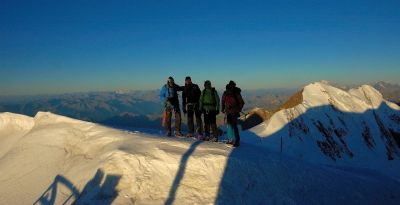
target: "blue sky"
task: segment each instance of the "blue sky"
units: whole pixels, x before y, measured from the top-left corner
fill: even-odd
[[[262,88],[292,87],[323,79],[341,83],[351,84],[378,81],[382,80],[395,83],[400,83],[400,1],[353,1],[349,0],[345,1],[303,1],[299,0],[287,1],[150,1],[7,1],[1,0],[0,8],[0,95],[25,94],[36,94],[127,89],[143,90],[159,88],[171,74],[181,85],[186,75],[192,76],[194,82],[202,85],[204,80],[210,79],[219,90],[231,79],[235,80],[240,87],[249,89]]]

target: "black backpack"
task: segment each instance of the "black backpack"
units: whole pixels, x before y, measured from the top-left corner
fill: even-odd
[[[185,86],[183,91],[185,94],[185,95],[189,102],[190,101],[189,99],[193,100],[197,102],[199,99],[201,93],[200,89],[197,84],[193,84],[189,87]]]

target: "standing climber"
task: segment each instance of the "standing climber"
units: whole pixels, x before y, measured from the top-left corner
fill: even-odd
[[[240,136],[238,126],[238,119],[240,116],[240,112],[242,111],[244,104],[245,104],[241,95],[241,89],[237,87],[236,88],[236,83],[234,81],[230,81],[226,86],[226,90],[223,95],[222,98],[221,102],[222,106],[222,110],[226,115],[226,119],[229,126],[233,129],[235,137],[235,141],[233,145],[234,147],[238,147],[240,144]],[[228,144],[233,142],[228,140]]]
[[[200,107],[199,103],[201,92],[200,87],[196,84],[192,83],[190,75],[185,78],[185,85],[182,94],[182,101],[183,113],[187,115],[188,134],[187,137],[194,137],[194,115],[196,119],[196,130],[198,135],[198,139],[201,140],[202,139],[203,129],[203,123],[202,123]]]
[[[219,101],[219,97],[218,93],[215,88],[211,86],[211,83],[208,79],[204,84],[204,89],[201,94],[200,101],[200,110],[203,112],[204,116],[204,121],[205,139],[206,141],[210,140],[210,129],[211,127],[213,137],[213,141],[218,141],[218,134],[216,122],[216,117],[219,113],[220,107]]]
[[[172,112],[174,112],[175,118],[175,125],[174,136],[178,137],[182,136],[181,129],[181,117],[179,101],[178,95],[178,91],[183,91],[183,87],[181,87],[178,85],[174,83],[174,81],[173,77],[169,77],[168,82],[164,85],[162,87],[160,93],[160,99],[163,104],[164,108],[163,126],[165,124],[166,131],[166,135],[167,137],[171,137],[171,124]]]

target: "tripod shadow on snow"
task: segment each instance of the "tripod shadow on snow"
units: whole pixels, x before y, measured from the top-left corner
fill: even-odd
[[[59,186],[63,186],[67,188],[69,191],[71,195],[66,199],[64,203],[66,203],[72,198],[76,199],[79,197],[80,193],[78,189],[73,185],[71,181],[70,181],[66,178],[60,175],[57,175],[54,180],[52,184],[47,188],[39,198],[38,200],[33,203],[34,205],[38,204],[45,205],[51,205],[55,204],[56,199],[59,187]]]
[[[118,191],[116,189],[121,177],[120,175],[110,175],[106,174],[100,169],[98,169],[94,177],[86,184],[81,193],[73,184],[73,183],[63,176],[59,175],[56,176],[53,182],[33,204],[50,205],[58,204],[56,201],[57,197],[60,197],[66,193],[71,194],[60,204],[92,204],[107,205],[111,204],[118,195]],[[63,190],[62,192],[58,189]]]
[[[167,199],[165,203],[165,205],[172,205],[175,199],[177,190],[179,187],[181,180],[183,179],[187,163],[189,158],[193,153],[198,145],[199,145],[204,141],[197,141],[193,143],[192,143],[188,150],[185,153],[182,157],[180,163],[177,173],[172,185]]]
[[[95,175],[85,186],[82,192],[78,198],[73,204],[93,204],[106,205],[111,204],[118,195],[118,190],[117,192],[116,187],[121,179],[121,175],[114,175],[104,174],[103,170],[98,169]]]

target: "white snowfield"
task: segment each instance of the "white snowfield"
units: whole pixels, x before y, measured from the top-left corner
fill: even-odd
[[[0,113],[0,204],[148,204],[377,204],[398,204],[400,200],[400,180],[385,168],[367,168],[351,164],[351,160],[367,160],[371,163],[380,162],[390,162],[398,168],[399,156],[389,161],[384,157],[381,161],[381,155],[384,150],[375,138],[376,146],[372,149],[363,149],[364,143],[355,148],[351,147],[354,157],[350,159],[343,155],[350,166],[337,164],[320,150],[311,140],[303,139],[302,144],[293,136],[284,138],[294,138],[290,145],[295,151],[288,152],[289,147],[285,143],[283,153],[277,152],[278,144],[265,145],[274,137],[259,138],[250,132],[242,133],[242,145],[238,148],[232,148],[220,143],[204,142],[187,139],[168,138],[143,133],[118,130],[45,112],[40,112],[33,118],[11,113]],[[286,121],[280,116],[282,111],[275,114],[268,123],[254,129],[270,128],[272,122],[279,126]],[[326,103],[322,97],[314,96],[319,102],[311,102],[311,97],[305,97],[304,108],[297,109],[306,109]],[[320,161],[300,160],[292,154],[296,151],[302,151],[303,157],[318,158]],[[362,114],[363,102],[361,95],[355,106]],[[350,100],[355,98],[347,93],[340,91],[340,97]],[[331,87],[320,84],[312,84],[310,88],[326,89]],[[362,155],[366,158],[357,158],[361,151],[375,153]],[[306,86],[303,95],[313,95]],[[348,142],[349,147],[356,143],[355,139]],[[348,127],[358,125],[355,120]],[[309,143],[306,148],[301,148],[305,143]],[[343,102],[334,98],[338,104]],[[269,129],[263,133],[272,133]]]

